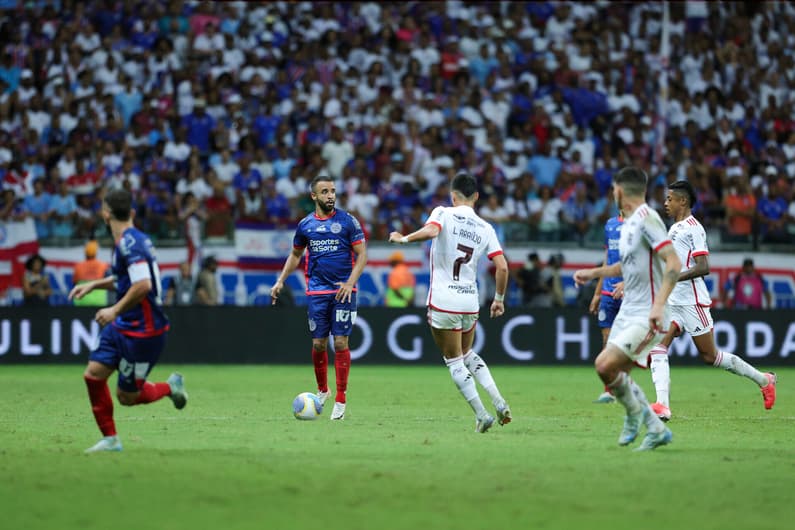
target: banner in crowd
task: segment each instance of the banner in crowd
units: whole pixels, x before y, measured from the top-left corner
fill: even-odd
[[[311,342],[305,309],[218,307],[169,308],[172,327],[161,362],[181,364],[200,363],[312,363],[308,355]],[[601,335],[595,318],[572,309],[560,310],[538,309],[527,311],[510,310],[500,319],[491,319],[484,313],[477,326],[474,348],[493,364],[534,365],[590,365],[601,348]],[[60,308],[5,308],[0,310],[0,364],[85,363],[92,346],[97,343],[100,327],[93,319],[94,310],[64,307]],[[351,357],[355,364],[440,364],[441,359],[428,328],[424,311],[376,308],[359,312],[351,339]],[[740,355],[758,366],[795,365],[795,311],[753,312],[752,311],[715,311],[715,337],[718,348]],[[669,350],[672,365],[701,365],[691,337],[685,335],[676,339]]]
[[[24,260],[29,256],[38,252],[39,246],[34,221],[31,217],[22,221],[0,222],[0,299],[4,298],[6,292],[10,289],[20,290]]]

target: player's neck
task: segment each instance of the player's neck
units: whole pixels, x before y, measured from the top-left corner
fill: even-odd
[[[622,203],[621,209],[624,215],[625,220],[630,217],[634,214],[635,210],[645,203],[645,198],[641,197],[637,198],[633,197],[624,197]]]
[[[123,221],[125,222],[110,220],[110,226],[112,235],[115,242],[118,242],[121,238],[124,232],[129,228],[133,227],[132,221]]]
[[[679,222],[683,221],[691,216],[692,214],[690,210],[686,210],[676,216],[675,217],[675,222]]]

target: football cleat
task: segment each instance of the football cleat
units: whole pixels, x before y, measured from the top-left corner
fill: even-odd
[[[478,433],[485,433],[491,428],[495,421],[494,417],[488,414],[483,415],[483,416],[476,418],[476,427],[475,431]]]
[[[346,404],[344,403],[335,402],[330,418],[332,420],[343,420],[344,418],[346,408]]]
[[[122,445],[118,436],[114,435],[115,436],[108,436],[104,437],[98,442],[94,445],[83,452],[87,453],[103,452],[106,451],[117,452],[122,451]]]
[[[671,418],[671,413],[670,408],[658,402],[657,402],[650,405],[652,410],[659,418],[661,420],[665,422],[669,421]]]
[[[324,392],[319,390],[316,394],[322,406],[323,406],[330,395],[330,391],[326,391]]]
[[[188,399],[188,395],[184,387],[184,380],[182,375],[175,372],[170,375],[167,380],[171,391],[169,397],[172,401],[176,409],[180,410],[184,408]]]
[[[768,380],[768,385],[761,387],[761,391],[764,399],[764,406],[766,410],[772,409],[775,403],[776,399],[776,388],[777,378],[776,374],[772,372],[769,372],[764,374]]]
[[[606,404],[614,403],[616,400],[615,396],[609,392],[606,391],[599,395],[597,399],[593,401],[593,403]]]
[[[504,400],[495,407],[496,409],[498,423],[502,426],[506,425],[512,421],[512,415],[510,409],[508,405]]]
[[[618,440],[618,445],[625,446],[633,442],[636,438],[639,432],[640,427],[648,413],[648,408],[644,407],[641,411],[633,415],[626,415],[623,428]]]
[[[670,444],[673,437],[671,430],[666,427],[663,431],[655,433],[649,432],[646,434],[640,446],[634,449],[634,451],[647,451],[652,450],[660,446]]]

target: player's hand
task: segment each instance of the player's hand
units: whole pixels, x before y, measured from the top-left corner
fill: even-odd
[[[113,307],[101,308],[103,309],[98,310],[95,316],[95,320],[102,326],[111,323],[115,319],[117,315],[115,310]]]
[[[623,282],[618,282],[615,286],[612,296],[615,299],[623,299],[624,293],[624,282],[622,281]]]
[[[495,318],[503,315],[505,311],[504,302],[501,302],[494,300],[491,305],[490,310],[490,314],[491,318]]]
[[[595,269],[579,269],[574,274],[574,280],[577,285],[584,285],[590,281],[594,278],[593,271]]]
[[[393,243],[400,243],[403,236],[404,235],[396,231],[394,231],[390,233],[388,242]]]
[[[589,310],[590,314],[595,315],[597,315],[600,302],[600,297],[596,296],[594,296],[591,301],[589,306]]]
[[[93,290],[93,282],[88,282],[77,285],[73,287],[68,296],[68,298],[70,301],[74,299],[81,299]]]
[[[283,287],[283,282],[277,281],[271,288],[270,295],[272,299],[271,305],[275,305],[278,299],[279,294]]]
[[[649,329],[656,333],[662,333],[666,330],[663,329],[663,316],[664,308],[656,305],[653,305],[651,310],[649,314]]]
[[[350,303],[354,286],[350,284],[341,282],[336,282],[340,287],[335,295],[335,300],[345,303]]]

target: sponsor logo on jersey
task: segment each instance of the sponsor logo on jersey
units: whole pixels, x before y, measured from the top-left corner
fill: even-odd
[[[323,225],[321,225],[316,228],[316,232],[326,232],[327,230],[325,226]]]

